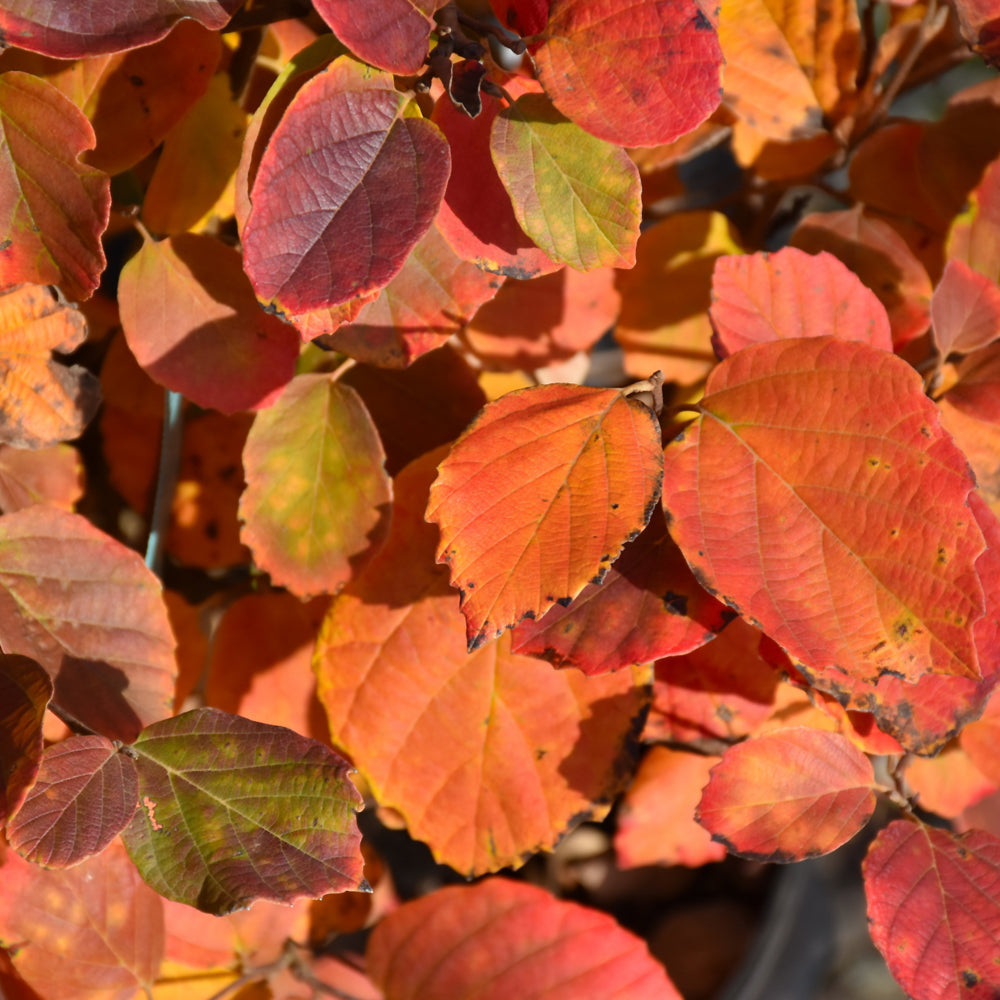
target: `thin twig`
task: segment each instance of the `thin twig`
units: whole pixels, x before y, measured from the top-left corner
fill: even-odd
[[[145,561],[148,568],[159,577],[162,569],[163,551],[179,469],[182,433],[182,395],[177,392],[166,390],[164,419],[158,477]]]

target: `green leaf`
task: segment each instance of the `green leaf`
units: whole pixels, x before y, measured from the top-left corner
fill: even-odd
[[[145,730],[133,745],[139,777],[140,807],[123,835],[128,851],[146,881],[163,896],[221,916],[261,898],[288,903],[302,895],[317,898],[327,893],[366,888],[355,813],[363,800],[348,778],[349,763],[324,745],[290,731],[204,707],[156,724]]]
[[[605,266],[632,268],[641,215],[639,171],[623,149],[592,136],[560,114],[544,95],[525,94],[498,116],[491,133],[491,150],[495,166],[513,204],[518,223],[529,237],[553,259],[583,271]]]

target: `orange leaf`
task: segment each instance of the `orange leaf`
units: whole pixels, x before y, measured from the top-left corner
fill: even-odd
[[[948,831],[897,820],[877,835],[863,864],[870,934],[897,981],[914,1000],[974,1000],[1000,991],[1000,903],[1000,839],[977,829],[956,837]]]
[[[0,444],[0,509],[8,513],[39,503],[45,503],[71,510],[83,495],[84,468],[79,452],[71,445],[59,444],[31,451]]]
[[[788,862],[829,853],[848,841],[867,823],[875,808],[874,776],[870,760],[841,735],[809,728],[793,727],[774,731],[730,747],[713,770],[697,810],[698,821],[733,854],[762,861]]]
[[[511,654],[506,639],[467,655],[464,623],[444,570],[433,562],[437,530],[422,519],[436,453],[408,466],[397,478],[391,534],[384,548],[334,600],[320,634],[314,664],[331,732],[370,784],[378,801],[401,812],[412,835],[427,842],[437,858],[470,875],[521,863],[529,853],[552,847],[569,826],[587,816],[603,817],[634,752],[634,733],[646,699],[630,671],[588,679],[576,671],[557,671],[537,660]]]
[[[399,908],[378,924],[370,939],[367,954],[368,972],[389,1000],[454,1000],[459,997],[492,1000],[530,997],[534,1000],[556,1000],[561,997],[617,997],[632,1000],[681,1000],[661,965],[651,957],[644,942],[618,925],[608,914],[556,899],[540,888],[506,879],[490,879],[473,886],[449,886]]]
[[[655,864],[697,866],[724,859],[727,851],[723,845],[713,841],[707,830],[695,821],[695,811],[702,793],[709,780],[709,772],[721,759],[717,756],[707,756],[662,746],[654,746],[648,751],[620,805],[614,843],[619,866],[625,868]]]
[[[0,286],[28,282],[59,285],[71,299],[88,298],[96,288],[106,263],[100,239],[108,223],[111,199],[109,178],[104,172],[81,163],[81,154],[95,146],[94,130],[82,112],[49,83],[26,73],[11,71],[0,76],[0,230],[5,236],[0,242]]]
[[[661,481],[660,430],[650,408],[618,391],[555,384],[515,391],[487,405],[454,446],[431,489],[427,517],[442,528],[437,559],[450,565],[452,584],[461,589],[470,651],[528,616],[539,615],[557,602],[569,603],[589,581],[600,582],[625,544],[643,529],[659,494]]]
[[[120,841],[114,841],[106,850],[71,869],[48,871],[9,853],[1,869],[4,889],[0,906],[0,944],[19,946],[13,962],[21,976],[47,1000],[78,1000],[82,995],[95,1000],[120,1000],[133,995],[139,988],[152,986],[162,960],[164,935],[162,899],[143,882]]]
[[[952,820],[970,806],[997,790],[997,786],[977,768],[970,756],[963,748],[965,744],[951,743],[933,758],[911,756],[906,759],[904,769],[906,784],[920,808]]]
[[[754,344],[723,361],[709,377],[700,420],[666,450],[665,481],[672,486],[665,500],[672,533],[700,581],[779,643],[812,681],[831,691],[848,682],[873,682],[887,673],[911,682],[930,672],[976,679],[981,675],[972,629],[984,610],[983,590],[975,571],[975,560],[985,548],[982,532],[967,506],[973,483],[963,456],[940,426],[935,405],[923,394],[920,377],[899,358],[864,344],[825,337]]]
[[[890,352],[893,348],[889,323],[884,307],[860,279],[835,257],[825,251],[813,257],[790,246],[775,253],[723,257],[716,261],[712,285],[713,302],[710,313],[715,332],[713,342],[720,357],[724,357],[751,344],[798,337],[833,336],[846,340],[859,341]]]

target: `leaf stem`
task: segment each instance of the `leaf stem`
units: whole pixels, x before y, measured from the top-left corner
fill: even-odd
[[[146,566],[159,577],[162,568],[163,550],[179,468],[182,436],[182,397],[180,393],[170,390],[165,390],[165,408],[158,477],[152,517],[145,558]]]

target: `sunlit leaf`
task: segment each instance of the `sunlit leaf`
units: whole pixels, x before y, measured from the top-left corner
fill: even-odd
[[[358,4],[348,0],[315,0],[316,11],[333,30],[336,36],[362,60],[389,72],[402,75],[414,74],[419,71],[428,53],[430,33],[434,26],[433,14],[447,0],[382,0],[377,4]]]
[[[393,89],[391,77],[343,57],[303,85],[292,100],[263,153],[251,193],[252,206],[243,231],[245,266],[259,298],[292,315],[336,305],[383,287],[401,268],[407,256],[434,220],[451,170],[447,144],[434,124],[405,114],[408,98]]]
[[[668,534],[661,511],[654,511],[647,528],[626,547],[601,584],[589,584],[566,608],[557,604],[536,620],[526,619],[515,627],[512,639],[514,651],[543,657],[558,666],[576,666],[588,674],[604,673],[628,665],[685,653],[713,639],[733,615],[699,586]]]
[[[554,384],[514,392],[488,405],[452,448],[431,491],[427,517],[442,529],[437,559],[450,565],[452,583],[463,592],[462,608],[468,622],[469,648],[473,649],[528,616],[541,614],[557,602],[565,603],[577,596],[588,582],[602,579],[624,544],[644,529],[661,487],[660,429],[650,408],[618,391]]]
[[[139,777],[140,808],[123,835],[128,851],[146,881],[162,895],[216,914],[227,913],[260,898],[288,902],[298,897],[363,887],[362,862],[355,814],[362,799],[348,779],[349,763],[325,746],[286,729],[260,724],[212,709],[198,709],[146,728],[133,745]]]
[[[18,972],[46,1000],[78,1000],[83,996],[97,1000],[125,1000],[144,987],[151,988],[163,956],[163,911],[161,898],[142,880],[120,842],[113,842],[106,850],[71,869],[48,871],[9,852],[2,869],[4,891],[0,899],[0,943],[18,948],[14,961]]]
[[[972,1000],[1000,989],[1000,971],[996,959],[1000,948],[1000,839],[979,829],[957,836],[948,831],[898,819],[880,832],[870,848],[862,867],[868,904],[868,920],[872,938],[898,982],[914,1000]]]
[[[138,783],[135,765],[130,757],[118,750],[111,741],[101,736],[74,736],[48,748],[42,758],[36,782],[8,827],[8,838],[12,847],[28,860],[49,868],[70,867],[105,849],[130,821],[138,802]]]
[[[697,810],[698,821],[732,853],[757,860],[787,862],[829,853],[848,841],[867,823],[875,808],[874,775],[870,760],[841,735],[800,727],[777,730],[730,747],[712,771]]]
[[[384,454],[369,415],[354,390],[333,381],[327,374],[297,376],[271,408],[257,415],[244,452],[247,486],[240,503],[243,542],[251,548],[259,565],[270,573],[272,579],[300,595],[337,591],[350,576],[353,568],[371,556],[386,536],[391,486],[383,468]]]
[[[652,958],[642,940],[619,926],[609,914],[554,898],[541,888],[505,879],[491,879],[472,886],[450,886],[396,909],[377,926],[367,946],[367,971],[389,1000],[446,1000],[474,996],[478,1000],[508,1000],[516,996],[548,1000],[577,995],[583,982],[588,996],[627,997],[631,1000],[681,1000],[662,965]]]
[[[961,260],[978,273],[992,280],[1000,273],[1000,160],[995,160],[986,168],[978,185],[969,195],[968,206],[953,223],[948,235],[947,252],[949,258]]]
[[[886,351],[893,349],[889,322],[884,307],[860,279],[835,257],[827,253],[811,256],[790,246],[772,254],[758,254],[723,257],[716,261],[712,287],[713,301],[710,312],[715,334],[713,342],[720,357],[724,357],[751,344],[800,337],[829,336],[866,343]]]
[[[438,859],[470,875],[521,863],[530,853],[552,847],[569,826],[588,816],[603,817],[630,766],[646,699],[630,671],[588,679],[577,671],[556,671],[539,660],[513,655],[505,638],[467,655],[464,622],[445,570],[433,562],[437,530],[422,519],[436,454],[409,465],[396,479],[392,532],[386,546],[334,600],[318,640],[315,664],[319,692],[333,734],[367,780],[380,803],[401,812],[413,837],[426,841]]]
[[[972,805],[997,790],[998,786],[980,771],[964,748],[964,739],[962,745],[956,742],[949,743],[934,757],[919,757],[911,754],[906,760],[903,771],[906,787],[921,809],[952,820]]]
[[[240,254],[212,236],[185,233],[160,242],[146,242],[123,268],[118,288],[122,328],[136,360],[157,383],[185,395],[198,405],[227,413],[269,406],[292,377],[300,345],[295,329],[260,309],[242,269]]]
[[[919,376],[899,358],[865,344],[822,337],[752,345],[723,361],[710,375],[698,422],[668,447],[665,458],[666,506],[671,532],[701,582],[776,640],[813,681],[822,671],[824,689],[839,678],[873,682],[887,673],[911,682],[930,672],[976,679],[981,675],[972,628],[984,612],[983,593],[973,565],[984,548],[982,533],[966,504],[973,484],[965,460],[940,425],[935,405],[924,395]]]
[[[518,223],[510,198],[500,179],[489,151],[489,138],[493,124],[502,107],[497,99],[484,96],[482,112],[474,119],[460,111],[446,95],[435,104],[432,119],[449,142],[452,158],[452,169],[437,221],[443,235],[459,255],[487,271],[524,280],[554,270],[559,266],[529,238]]]
[[[544,95],[526,94],[498,114],[491,131],[490,147],[495,167],[510,196],[517,221],[530,238],[552,259],[585,271],[604,266],[632,267],[641,214],[639,171],[624,150],[588,134],[561,115]]]
[[[27,657],[16,655],[0,655],[0,780],[0,829],[18,808],[36,776],[43,750],[42,719],[53,692],[52,685],[47,673],[36,663]]]
[[[7,0],[0,15],[0,24],[7,43],[59,58],[78,58],[100,53],[115,52],[149,44],[164,36],[180,18],[192,17],[211,30],[222,28],[240,5],[239,0],[115,0],[97,6],[66,4],[61,0]]]
[[[700,124],[719,105],[722,54],[714,27],[694,0],[679,0],[668,4],[645,0],[553,0],[542,46],[533,54],[540,82],[561,112],[594,135],[621,146],[652,146],[672,141]]]
[[[708,782],[710,769],[721,760],[718,756],[708,756],[662,746],[654,746],[649,749],[619,807],[614,844],[619,867],[626,868],[655,864],[697,866],[724,859],[726,852],[725,846],[712,840],[708,831],[696,822],[694,816],[702,791]]]
[[[36,506],[0,518],[0,632],[4,651],[21,653],[36,658],[54,680],[56,704],[86,725],[110,738],[132,741],[143,726],[168,716],[171,710],[176,669],[173,654],[174,643],[158,581],[137,555],[78,516],[55,508]]]
[[[79,452],[72,445],[59,444],[36,450],[28,450],[0,444],[0,509],[8,513],[39,503],[46,503],[71,510],[84,493],[84,469]]]
[[[111,199],[109,178],[104,172],[80,162],[81,154],[95,146],[94,130],[81,111],[48,82],[25,73],[13,71],[0,75],[0,229],[4,234],[0,244],[0,286],[21,283],[58,284],[70,298],[88,298],[96,288],[106,263],[100,239],[108,223]]]

